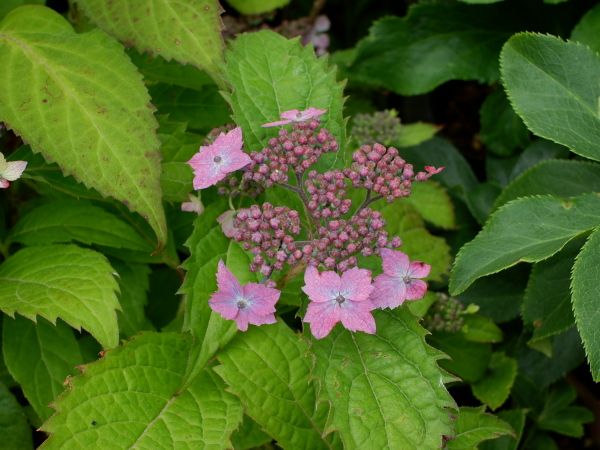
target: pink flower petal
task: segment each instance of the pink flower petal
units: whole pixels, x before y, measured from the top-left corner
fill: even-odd
[[[203,213],[204,207],[201,201],[197,196],[190,194],[189,197],[189,201],[181,203],[181,210],[187,212],[193,212],[199,215]]]
[[[274,122],[266,123],[262,125],[261,126],[265,128],[270,127],[274,127],[286,125],[292,122],[291,120],[282,120]]]
[[[446,168],[442,166],[442,167],[437,168],[433,166],[425,166],[424,169],[428,174],[433,175],[439,173],[445,169]]]
[[[428,276],[431,270],[431,266],[427,264],[420,261],[415,261],[410,263],[407,273],[411,278],[424,278]]]
[[[327,336],[340,319],[340,307],[334,302],[319,303],[311,302],[308,306],[307,311],[304,318],[304,322],[310,323],[311,332],[316,339],[321,339]]]
[[[310,266],[306,269],[304,278],[305,284],[302,289],[308,296],[312,302],[327,302],[336,298],[340,291],[341,279],[334,271],[327,271],[320,274],[314,266]]]
[[[309,120],[315,118],[317,118],[326,113],[327,109],[320,109],[311,107],[305,110],[300,113],[300,117],[296,120],[299,121],[304,121]]]
[[[380,251],[382,262],[383,271],[386,275],[395,276],[405,276],[409,268],[409,259],[407,255],[402,252],[385,248]]]
[[[222,315],[226,319],[231,320],[235,319],[238,315],[239,311],[235,298],[230,295],[230,293],[217,291],[210,297],[209,301],[209,305],[211,309],[217,312]]]
[[[276,289],[267,287],[264,285],[257,283],[250,283],[242,287],[243,297],[251,301],[252,305],[251,309],[252,313],[263,316],[275,313],[275,305],[279,299],[281,292]]]
[[[415,300],[420,299],[424,297],[427,291],[427,285],[424,281],[416,279],[412,279],[406,286],[406,300]]]
[[[211,146],[219,150],[227,152],[232,152],[241,151],[243,145],[242,130],[240,127],[237,127],[232,130],[226,133],[221,133],[214,141]]]
[[[227,158],[227,163],[222,165],[220,170],[226,172],[227,174],[238,170],[246,166],[252,162],[252,160],[249,155],[242,151],[237,151],[230,154]]]
[[[371,301],[376,308],[395,308],[402,304],[406,298],[406,285],[401,278],[393,277],[385,274],[381,274],[375,278],[373,292],[370,297]]]
[[[221,225],[221,228],[225,236],[232,239],[235,233],[235,228],[233,224],[234,218],[236,211],[232,210],[228,210],[222,214],[217,218],[217,222]]]
[[[9,187],[10,186],[10,182],[9,181],[2,178],[0,178],[0,189],[5,189]]]
[[[367,300],[374,289],[371,283],[371,274],[369,270],[361,269],[355,267],[343,273],[341,277],[341,283],[340,287],[345,297],[356,302]]]
[[[300,111],[297,109],[291,109],[293,110],[286,111],[281,113],[280,116],[282,119],[286,119],[290,121],[295,121],[300,117],[301,117],[304,112],[305,111]]]
[[[218,291],[229,294],[233,297],[241,296],[243,292],[242,287],[231,271],[226,267],[221,259],[218,264],[217,279]]]
[[[362,331],[369,334],[374,334],[376,330],[376,324],[371,312],[369,311],[363,311],[353,308],[342,308],[341,321],[345,328],[351,331]]]

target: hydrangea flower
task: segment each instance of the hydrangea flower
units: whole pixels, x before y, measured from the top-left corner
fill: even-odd
[[[217,275],[218,291],[213,294],[209,301],[210,307],[226,319],[235,320],[239,330],[244,331],[248,330],[248,324],[258,325],[275,323],[275,305],[279,298],[280,290],[257,283],[249,283],[242,286],[231,272],[226,267],[223,261],[219,261]]]
[[[242,151],[242,129],[238,127],[228,132],[220,134],[212,144],[200,147],[199,152],[194,155],[188,162],[194,172],[193,187],[197,190],[209,187],[224,179],[228,174],[240,169],[251,163],[251,159],[246,153]]]
[[[4,189],[9,187],[11,181],[14,181],[20,178],[27,165],[27,161],[16,161],[6,162],[4,155],[0,152],[0,189]]]
[[[313,266],[309,266],[305,271],[303,291],[307,294],[310,300],[304,320],[311,325],[311,331],[315,338],[320,339],[326,337],[337,323],[341,321],[344,327],[352,331],[363,331],[370,334],[374,334],[376,329],[375,321],[371,313],[374,307],[369,298],[373,290],[370,271],[363,269],[353,268],[344,272],[341,277],[336,272],[328,271],[321,273]]]
[[[189,201],[181,203],[181,210],[185,212],[194,212],[199,215],[203,213],[204,209],[204,206],[199,198],[192,194],[188,195]]]
[[[379,252],[382,258],[383,273],[375,278],[374,285],[374,290],[371,296],[372,303],[378,308],[394,308],[399,306],[406,300],[414,300],[422,298],[425,294],[427,290],[427,284],[420,279],[430,274],[431,266],[419,261],[410,262],[408,256],[402,252],[389,249],[383,249]]]
[[[282,120],[274,122],[263,124],[262,127],[273,127],[280,126],[288,124],[295,122],[302,122],[317,118],[318,118],[328,110],[311,107],[303,111],[300,111],[296,109],[286,111],[280,114]]]

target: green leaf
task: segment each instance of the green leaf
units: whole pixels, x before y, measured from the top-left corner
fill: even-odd
[[[569,150],[566,147],[544,139],[536,139],[520,154],[512,169],[509,180],[513,180],[524,172],[542,161],[550,159],[568,158],[570,154]]]
[[[38,315],[54,323],[58,317],[77,329],[82,327],[92,334],[106,349],[118,345],[118,328],[116,310],[120,307],[116,295],[118,285],[113,276],[113,270],[104,256],[97,252],[72,245],[50,245],[45,246],[25,248],[6,259],[0,266],[0,309],[12,317],[15,312],[33,320]]]
[[[118,275],[118,279],[120,292],[119,301],[121,309],[118,313],[118,318],[120,333],[122,337],[130,337],[142,330],[148,330],[153,328],[152,325],[145,315],[145,307],[147,303],[147,292],[149,288],[149,278],[150,270],[147,265],[131,263],[127,263],[119,261],[112,261],[112,265]]]
[[[231,437],[234,450],[250,450],[268,443],[272,441],[272,438],[263,431],[257,423],[247,416],[244,416],[242,424],[239,429],[234,432]]]
[[[568,200],[548,196],[531,197],[515,200],[498,209],[490,218],[482,230],[473,240],[462,247],[455,261],[450,281],[450,292],[454,295],[461,293],[477,279],[483,276],[495,273],[521,262],[537,262],[552,256],[573,238],[595,227],[600,221],[600,197],[596,194],[587,194]]]
[[[77,4],[92,21],[105,31],[123,42],[129,47],[134,46],[138,51],[159,55],[168,60],[173,59],[183,64],[191,64],[211,74],[216,80],[220,80],[218,66],[222,60],[223,42],[221,35],[222,22],[220,17],[222,10],[217,0],[191,0],[183,2],[160,0],[149,3],[144,0],[132,0],[125,2],[114,2],[107,0],[77,0]]]
[[[226,55],[226,77],[232,88],[232,92],[227,99],[233,111],[233,119],[243,130],[246,150],[257,151],[275,134],[275,130],[262,128],[262,124],[278,120],[281,112],[293,109],[303,110],[309,107],[324,108],[328,111],[323,117],[322,124],[337,138],[340,150],[345,148],[345,122],[342,115],[343,99],[343,84],[336,82],[335,68],[329,67],[326,58],[316,58],[311,46],[303,47],[297,39],[289,40],[274,32],[265,30],[254,33],[243,34],[233,41]]]
[[[386,17],[374,23],[367,37],[357,45],[358,52],[350,73],[359,81],[384,87],[402,95],[414,95],[426,93],[448,80],[476,80],[486,84],[499,78],[497,57],[502,45],[511,34],[514,26],[514,15],[509,16],[506,10],[493,6],[473,6],[449,3],[421,4],[411,6],[406,17]]]
[[[593,422],[594,416],[592,412],[586,408],[578,406],[571,406],[571,403],[575,401],[577,395],[573,387],[565,383],[561,383],[548,393],[546,393],[544,406],[537,419],[538,426],[542,429],[555,432],[572,437],[582,437],[584,432],[583,427],[583,423]]]
[[[486,441],[480,445],[480,450],[517,450],[520,441],[525,427],[527,411],[526,409],[515,409],[513,410],[503,410],[498,413],[498,417],[510,425],[513,429],[515,436],[503,436],[491,441]]]
[[[14,397],[4,384],[0,383],[0,434],[2,437],[2,445],[5,450],[24,450],[33,449],[32,432],[22,408]]]
[[[135,67],[128,59],[119,44],[98,30],[77,35],[65,19],[51,10],[41,6],[24,6],[10,13],[0,24],[0,60],[11,62],[0,66],[0,82],[5,88],[0,91],[0,119],[31,145],[34,152],[41,152],[47,160],[57,162],[65,174],[72,175],[87,186],[123,202],[146,218],[158,236],[159,246],[166,241],[166,224],[161,202],[159,148],[159,142],[155,135],[156,121],[153,116],[149,96]]]
[[[472,389],[474,396],[482,402],[487,404],[493,411],[503,405],[508,398],[517,374],[517,361],[507,356],[503,353],[493,353],[490,363],[487,374],[481,379],[472,385]]]
[[[399,130],[398,135],[393,142],[393,145],[400,148],[414,146],[422,143],[430,139],[440,130],[439,126],[433,124],[422,122],[414,122],[416,123],[402,124]]]
[[[193,342],[189,335],[170,333],[153,333],[149,332],[135,337],[123,346],[109,352],[100,360],[85,366],[82,374],[70,380],[68,390],[55,401],[56,412],[41,428],[51,435],[41,448],[46,449],[71,448],[151,449],[164,448],[199,449],[231,447],[230,434],[241,423],[242,413],[241,406],[235,397],[225,392],[223,384],[210,369],[204,369],[195,379],[189,380],[185,377]]]
[[[43,5],[45,2],[45,0],[3,0],[0,6],[0,20],[9,12],[13,9],[26,4],[36,4]]]
[[[2,349],[8,370],[21,387],[27,399],[42,420],[47,419],[52,413],[49,405],[63,390],[63,384],[68,376],[75,373],[75,366],[83,363],[83,359],[77,342],[70,327],[61,322],[57,322],[56,327],[42,319],[34,323],[22,317],[12,319],[5,317],[3,323]]]
[[[535,264],[531,274],[524,298],[522,313],[524,323],[534,325],[534,330],[532,341],[538,341],[562,332],[574,325],[574,319],[571,304],[570,277],[575,258],[581,247],[581,243],[577,240],[568,245],[560,252],[548,259]]]
[[[417,319],[406,308],[393,311],[375,312],[378,334],[352,333],[338,326],[328,338],[314,342],[313,349],[317,357],[313,375],[321,382],[320,400],[333,405],[327,429],[339,431],[345,448],[433,449],[441,447],[442,437],[453,434],[448,408],[455,408],[454,402],[444,387],[444,381],[448,381],[448,377],[439,367],[436,361],[444,355],[426,344],[424,337],[427,333],[418,323]],[[381,432],[372,433],[375,428]]]
[[[287,5],[291,0],[229,0],[228,3],[239,12],[244,15],[255,15],[269,12]]]
[[[529,132],[521,119],[513,110],[503,90],[499,89],[493,92],[487,97],[482,106],[480,112],[481,127],[480,134],[481,141],[485,144],[486,148],[496,155],[503,156],[509,156],[518,148],[524,147],[527,143],[529,139]]]
[[[503,337],[502,330],[490,319],[486,317],[478,315],[468,315],[463,318],[464,322],[461,332],[467,341],[489,343],[497,343],[502,341]]]
[[[447,450],[476,450],[479,444],[486,440],[494,439],[500,436],[514,434],[512,427],[500,419],[490,414],[484,412],[484,408],[461,407],[456,423],[456,434],[454,438],[447,443]]]
[[[582,339],[594,381],[600,381],[600,337],[597,332],[600,325],[600,311],[598,307],[598,300],[600,296],[600,287],[598,283],[598,278],[600,267],[600,229],[596,229],[590,236],[577,257],[573,266],[571,285],[573,309],[578,330]]]
[[[580,20],[571,33],[571,40],[580,42],[586,45],[598,53],[600,53],[600,5],[597,5],[590,9]]]
[[[333,441],[333,436],[323,437],[327,411],[326,407],[316,407],[316,396],[315,389],[309,379],[311,363],[306,343],[283,323],[279,322],[272,325],[250,328],[248,332],[238,335],[218,356],[221,365],[214,369],[226,382],[230,390],[239,397],[244,407],[245,412],[284,448],[297,449],[324,449],[339,448]]]
[[[508,185],[496,200],[494,205],[495,209],[514,199],[527,196],[549,194],[564,197],[570,197],[580,195],[587,192],[600,192],[600,164],[587,161],[567,160],[556,160],[543,161],[526,171]],[[557,179],[561,180],[558,184]]]
[[[424,183],[417,183],[412,186],[412,194],[405,200],[412,205],[426,221],[438,227],[445,229],[453,229],[456,225],[453,204],[445,189],[432,180]]]
[[[597,81],[597,75],[600,71],[600,56],[585,46],[575,42],[565,42],[556,37],[529,33],[521,33],[512,37],[504,46],[501,56],[501,67],[503,83],[513,107],[531,131],[540,136],[568,146],[574,153],[600,161],[600,122],[599,109],[600,85]]]
[[[131,226],[112,214],[99,207],[85,201],[66,199],[48,202],[32,210],[21,218],[12,230],[9,236],[10,241],[20,243],[29,246],[71,242],[75,241],[87,244],[95,244],[108,247],[121,248],[143,252],[152,253],[153,247],[152,243],[144,240]]]
[[[153,103],[158,109],[161,114],[168,114],[170,120],[186,122],[190,128],[204,132],[208,132],[213,128],[224,125],[231,122],[229,106],[219,92],[216,86],[212,85],[204,86],[201,90],[197,90],[160,83],[149,87],[149,91],[152,97]],[[196,151],[202,142],[198,140],[196,147]]]
[[[468,341],[459,333],[436,332],[427,340],[436,348],[448,355],[449,359],[440,361],[440,366],[444,369],[466,381],[471,383],[477,381],[483,377],[489,364],[491,356],[491,345],[487,344]]]

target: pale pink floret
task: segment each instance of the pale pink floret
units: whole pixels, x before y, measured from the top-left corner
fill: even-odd
[[[309,296],[310,302],[308,306],[304,321],[311,324],[311,331],[314,337],[318,339],[326,337],[337,323],[341,322],[344,327],[351,331],[362,331],[373,335],[376,330],[375,321],[370,311],[375,307],[368,298],[373,290],[370,272],[364,269],[353,268],[343,273],[341,277],[333,271],[328,271],[321,273],[313,266],[309,266],[305,271],[303,291]]]
[[[419,261],[410,262],[408,256],[402,252],[389,249],[382,249],[380,253],[383,261],[383,273],[375,278],[374,285],[374,290],[371,296],[371,300],[377,308],[394,308],[399,306],[406,300],[414,300],[422,298],[425,294],[427,290],[427,284],[420,279],[429,275],[432,266]]]
[[[193,212],[199,215],[204,212],[204,206],[199,198],[192,194],[188,195],[189,201],[181,203],[181,210],[185,212]]]
[[[213,294],[209,301],[210,307],[226,319],[235,320],[239,330],[246,331],[249,324],[259,325],[275,323],[275,305],[281,295],[279,290],[257,283],[249,283],[242,286],[227,268],[223,262],[219,261],[217,276],[218,291]]]
[[[234,219],[237,212],[230,209],[223,213],[217,218],[217,222],[221,225],[221,228],[225,236],[229,238],[233,238],[235,234]]]
[[[11,181],[14,181],[20,178],[25,169],[27,165],[27,161],[15,161],[7,162],[4,157],[4,155],[0,152],[0,189],[4,189],[9,187]]]
[[[324,114],[328,110],[324,109],[312,108],[312,107],[302,111],[295,109],[287,111],[280,114],[280,117],[284,120],[263,124],[262,127],[273,127],[285,125],[294,122],[303,122],[312,119],[317,118]]]
[[[442,166],[437,168],[433,166],[425,166],[424,169],[429,175],[433,175],[437,174],[441,172],[446,168]]]
[[[199,150],[188,162],[194,172],[193,186],[195,190],[204,189],[213,185],[225,178],[228,174],[240,169],[251,163],[251,159],[248,154],[242,151],[242,129],[238,127],[229,132],[220,134],[213,143],[207,146],[201,146]]]

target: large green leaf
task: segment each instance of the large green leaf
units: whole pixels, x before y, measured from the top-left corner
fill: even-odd
[[[119,44],[99,30],[77,35],[65,19],[51,10],[40,6],[25,6],[12,11],[0,24],[0,60],[6,62],[0,66],[0,82],[4,87],[0,92],[0,119],[31,145],[34,152],[41,152],[47,160],[57,162],[65,174],[72,175],[81,182],[121,201],[146,218],[156,233],[160,244],[166,242],[166,224],[161,203],[159,145],[155,132],[157,124],[152,114],[150,99],[139,74]]]
[[[33,449],[32,432],[22,408],[18,402],[5,385],[0,382],[0,434],[2,437],[2,445],[5,450],[26,450]]]
[[[597,226],[600,222],[600,197],[596,194],[587,194],[568,200],[548,196],[530,197],[515,200],[505,205],[495,212],[475,239],[462,247],[455,261],[450,281],[450,290],[453,295],[461,293],[477,279],[483,276],[495,273],[521,262],[536,262],[546,259],[558,251],[573,238]]]
[[[9,12],[13,9],[19,6],[26,4],[44,4],[46,0],[3,0],[0,6],[0,20]]]
[[[492,353],[490,344],[468,341],[461,333],[435,332],[428,340],[436,348],[442,351],[450,357],[440,361],[440,366],[451,373],[470,383],[478,381],[484,376],[489,364]]]
[[[455,408],[454,402],[444,387],[444,383],[448,378],[435,362],[444,355],[425,344],[424,336],[427,332],[418,324],[418,320],[407,309],[375,313],[378,334],[352,333],[337,326],[330,337],[313,343],[313,349],[317,357],[313,375],[320,384],[320,400],[332,405],[332,413],[329,418],[327,430],[338,430],[346,449],[382,448],[403,450],[440,448],[444,437],[453,434],[449,408]],[[373,433],[374,428],[380,432]]]
[[[494,410],[501,406],[508,398],[517,374],[517,361],[507,356],[503,353],[493,353],[487,373],[482,379],[471,385],[474,396]]]
[[[21,218],[11,231],[9,238],[11,242],[18,242],[30,246],[77,241],[86,244],[95,244],[108,247],[121,248],[143,252],[152,253],[153,244],[144,240],[131,226],[116,216],[99,207],[84,201],[66,199],[49,202],[32,210]]]
[[[598,229],[592,233],[576,259],[573,268],[571,285],[573,309],[578,330],[581,336],[594,380],[600,382],[600,338],[598,331],[600,324],[600,310],[599,306],[600,290],[598,283],[600,272],[600,231]]]
[[[577,396],[575,389],[571,386],[565,383],[561,383],[549,392],[546,392],[544,405],[537,418],[537,424],[542,429],[552,431],[569,436],[576,437],[582,437],[584,432],[583,424],[594,421],[594,414],[586,408],[579,406],[573,406],[572,403],[576,400]]]
[[[251,328],[248,332],[238,335],[218,356],[221,365],[214,369],[227,383],[230,391],[240,397],[246,413],[253,419],[284,448],[309,450],[340,448],[336,442],[335,435],[324,437],[324,433],[327,409],[324,404],[317,408],[315,388],[310,380],[311,361],[307,345],[300,336],[291,331],[285,324],[278,322],[277,324]]]
[[[4,261],[0,266],[0,309],[12,317],[15,312],[33,320],[39,315],[52,322],[58,317],[77,329],[82,327],[92,334],[104,347],[115,347],[118,343],[118,328],[116,310],[119,306],[116,294],[118,287],[113,275],[114,271],[104,256],[97,252],[72,245],[50,245],[22,249]]]
[[[576,196],[588,192],[600,192],[600,164],[587,161],[569,160],[558,160],[550,159],[539,163],[519,176],[507,186],[496,200],[494,205],[495,209],[514,199],[527,196],[549,194],[564,197]],[[562,180],[556,183],[558,179]]]
[[[371,27],[369,36],[360,42],[351,74],[358,80],[388,88],[402,95],[413,95],[426,93],[446,81],[455,79],[489,82],[498,79],[498,66],[497,57],[504,42],[511,35],[515,24],[514,17],[504,8],[493,6],[471,6],[458,3],[445,2],[432,4],[412,5],[406,17],[387,17],[378,21]]]
[[[63,384],[68,376],[75,373],[75,367],[84,362],[77,342],[71,329],[60,321],[54,326],[43,319],[39,320],[35,323],[21,317],[13,319],[5,317],[3,322],[2,349],[6,365],[10,373],[20,385],[25,395],[39,417],[45,420],[53,413],[49,405],[63,390]]]
[[[600,56],[585,46],[575,42],[565,42],[556,37],[529,33],[522,33],[514,36],[505,44],[501,56],[501,67],[503,82],[513,107],[531,131],[540,136],[568,146],[574,153],[600,161],[600,117],[598,113],[600,92],[600,84],[596,81],[600,70]]]
[[[77,4],[94,23],[129,46],[133,46],[140,51],[162,56],[168,60],[173,59],[184,64],[191,64],[206,71],[218,80],[219,64],[222,58],[223,42],[221,35],[222,23],[220,17],[222,10],[217,0],[156,0],[149,3],[145,0],[131,0],[124,2],[105,0],[76,0]]]
[[[343,150],[345,142],[345,122],[342,115],[343,99],[343,85],[336,81],[335,69],[329,67],[326,58],[316,58],[311,47],[303,47],[297,39],[289,40],[274,32],[265,30],[255,33],[240,35],[232,44],[226,55],[226,78],[233,90],[227,98],[233,110],[233,117],[236,123],[242,127],[246,149],[257,152],[276,131],[260,127],[263,123],[277,121],[281,112],[293,109],[305,109],[309,107],[326,108],[327,112],[322,123],[329,129],[338,140],[339,147]]]
[[[568,158],[571,152],[566,147],[544,139],[536,139],[521,153],[512,168],[509,178],[509,180],[513,180],[527,170],[539,163],[545,160],[551,159]]]
[[[600,5],[597,5],[589,10],[581,19],[571,33],[571,40],[577,41],[587,45],[589,47],[599,53],[600,53]]]
[[[192,347],[191,336],[182,334],[152,332],[139,335],[121,347],[109,352],[100,360],[85,366],[82,374],[70,380],[67,391],[55,401],[56,413],[41,428],[51,435],[41,448],[48,449],[82,448],[97,449],[187,449],[230,448],[230,433],[238,426],[242,418],[241,406],[235,397],[225,392],[222,381],[207,367],[192,380],[187,380],[185,376]]]
[[[145,308],[148,300],[147,296],[147,292],[149,288],[149,278],[150,270],[147,265],[141,264],[127,263],[115,260],[110,262],[118,275],[118,280],[120,292],[119,299],[121,309],[118,313],[118,318],[120,333],[122,337],[130,337],[142,330],[154,329],[152,325],[145,314]]]
[[[278,8],[282,7],[288,4],[291,0],[229,0],[228,3],[243,15],[254,15],[266,13]]]
[[[581,247],[581,243],[576,240],[569,244],[560,252],[548,259],[535,264],[531,274],[524,298],[522,310],[523,322],[534,325],[533,341],[537,341],[562,332],[574,325],[574,320],[571,303],[570,277],[575,258]]]
[[[409,203],[416,209],[425,220],[440,228],[449,229],[456,227],[454,209],[451,199],[445,189],[433,180],[425,183],[418,183],[413,185],[411,195],[405,199]]]
[[[506,423],[500,419],[490,414],[485,413],[484,408],[478,408],[464,407],[460,409],[456,424],[456,436],[447,443],[447,450],[476,450],[481,442],[504,435],[509,435],[514,433],[511,427]]]

